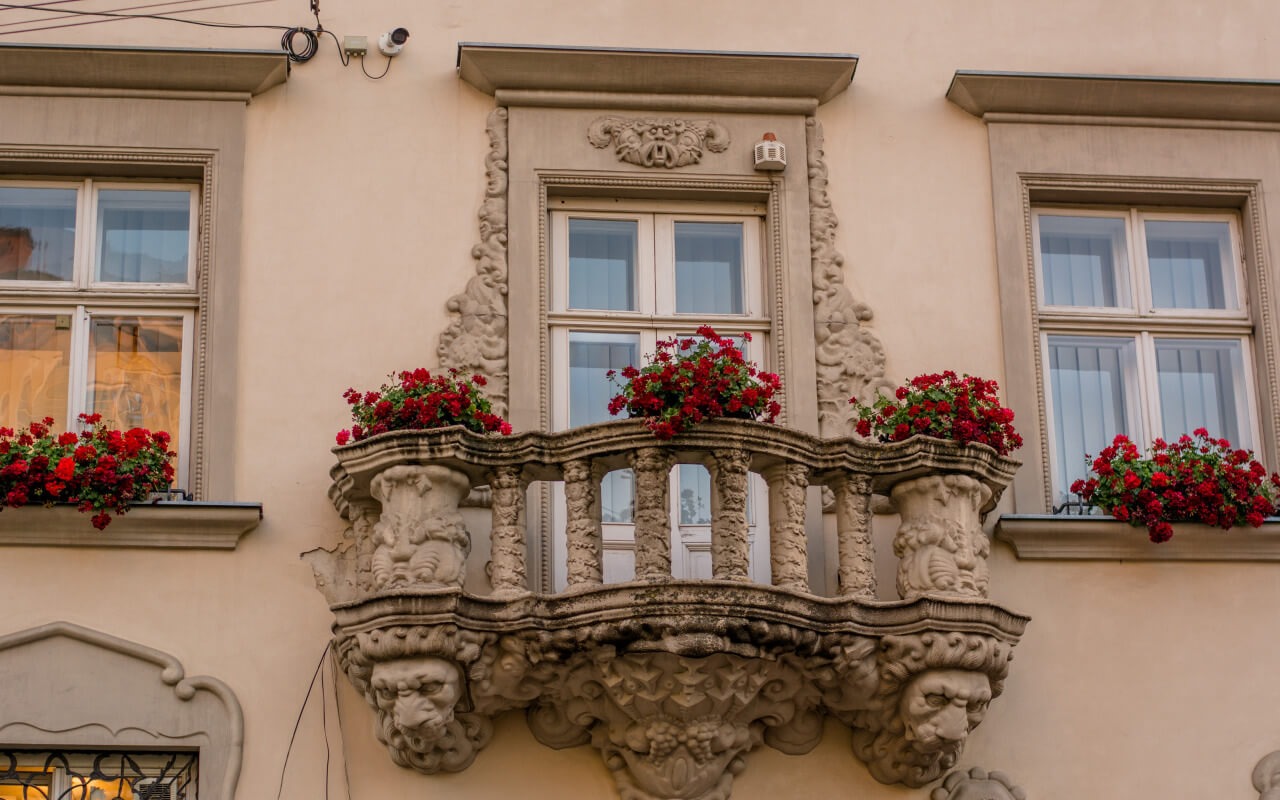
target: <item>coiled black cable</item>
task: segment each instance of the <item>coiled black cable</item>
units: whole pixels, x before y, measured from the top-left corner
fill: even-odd
[[[315,56],[319,48],[319,40],[316,31],[303,27],[294,27],[286,30],[281,39],[281,47],[291,62],[298,63],[305,63]],[[300,36],[303,43],[300,48],[296,45]]]

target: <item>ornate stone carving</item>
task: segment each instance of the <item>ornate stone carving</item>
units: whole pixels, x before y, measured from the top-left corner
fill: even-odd
[[[1273,751],[1259,760],[1252,773],[1252,782],[1255,789],[1260,793],[1258,800],[1280,800],[1280,751]]]
[[[403,466],[390,467],[373,478],[370,492],[382,505],[381,516],[373,526],[372,539],[374,546],[370,560],[371,584],[374,590],[398,588],[461,585],[470,548],[470,537],[457,510],[460,502],[469,490],[470,482],[466,474],[441,466]]]
[[[601,552],[602,546],[599,487],[599,482],[588,458],[569,462],[564,469],[566,513],[567,573],[569,586],[588,585],[598,585],[602,580]]]
[[[454,368],[468,375],[475,373],[484,374],[488,380],[486,391],[494,406],[494,413],[505,416],[507,412],[508,356],[507,276],[508,174],[507,108],[499,107],[489,114],[486,127],[491,147],[485,159],[486,175],[485,198],[479,212],[480,242],[472,249],[472,257],[476,260],[475,275],[468,281],[465,291],[447,300],[447,310],[453,318],[439,339],[437,354],[441,367]]]
[[[637,579],[670,579],[671,572],[669,484],[668,478],[673,462],[673,455],[664,448],[646,447],[634,451],[631,464],[635,475],[634,519],[635,527],[635,569]]]
[[[956,763],[970,732],[981,722],[992,699],[1000,694],[1010,658],[1010,648],[995,638],[958,633],[928,633],[902,636],[886,635],[881,641],[880,680],[875,708],[854,714],[850,723],[856,728],[853,740],[854,752],[867,763],[873,776],[882,782],[921,786],[931,781]]]
[[[377,713],[375,733],[398,765],[424,772],[458,771],[468,766],[493,734],[490,717],[473,713],[459,713],[457,706],[464,695],[463,668],[478,659],[484,634],[462,631],[451,625],[429,626],[397,626],[359,633],[339,640],[336,649],[341,667]]]
[[[838,574],[840,593],[874,600],[876,593],[876,582],[870,508],[870,479],[864,475],[855,475],[842,478],[837,482],[834,495],[839,553]]]
[[[492,504],[491,547],[491,581],[496,594],[508,594],[528,591],[526,568],[525,532],[523,526],[523,516],[525,504],[525,485],[519,466],[501,466],[492,471],[489,481],[494,500]]]
[[[806,120],[810,213],[810,236],[816,346],[816,363],[820,429],[823,436],[842,436],[851,433],[852,412],[848,402],[852,395],[869,402],[880,389],[892,385],[885,378],[885,354],[879,338],[863,325],[872,319],[873,313],[865,303],[855,300],[845,284],[843,272],[844,257],[835,248],[835,231],[838,221],[827,192],[827,167],[824,159],[822,126],[814,117]]]
[[[988,591],[988,559],[991,543],[981,526],[981,510],[991,498],[990,489],[972,478],[962,475],[933,475],[903,482],[893,488],[891,495],[901,515],[901,523],[894,540],[894,553],[900,557],[897,584],[900,596],[907,600],[924,595],[986,598]]]
[[[946,775],[941,785],[930,793],[930,800],[1026,800],[1027,796],[1023,789],[1013,784],[1012,780],[1005,774],[997,771],[989,772],[979,767],[973,767],[967,773],[959,770]]]
[[[770,532],[770,566],[774,584],[792,591],[808,592],[807,533],[805,529],[806,505],[806,491],[808,487],[808,468],[801,464],[782,464],[765,470],[764,475],[769,484]]]
[[[464,769],[488,740],[495,715],[523,708],[538,739],[555,748],[591,743],[600,750],[625,800],[725,800],[750,751],[762,743],[791,754],[807,752],[820,741],[825,716],[834,716],[855,730],[854,749],[879,780],[919,786],[952,766],[1005,676],[1009,652],[1027,620],[970,597],[954,603],[940,590],[909,604],[878,604],[859,594],[816,598],[805,589],[804,510],[809,477],[835,485],[846,504],[838,546],[857,550],[857,565],[869,557],[865,523],[870,492],[893,486],[908,523],[917,493],[926,516],[954,499],[975,526],[994,489],[1006,486],[1016,463],[987,449],[923,439],[883,446],[850,439],[828,439],[739,419],[709,421],[669,443],[655,441],[638,419],[568,431],[487,437],[458,428],[392,434],[339,448],[330,497],[352,526],[339,549],[306,554],[337,618],[335,648],[341,666],[377,714],[376,734],[398,764],[427,773]],[[520,519],[525,479],[564,479],[574,548],[569,555],[572,590],[550,597],[523,588],[525,553]],[[675,580],[670,575],[668,474],[675,460],[709,463],[713,470],[712,518],[718,555],[714,582]],[[637,582],[599,586],[598,472],[630,463],[636,473]],[[771,588],[733,579],[745,566],[745,479],[752,464],[764,464],[771,488],[771,524],[782,531]],[[477,597],[463,591],[462,576],[468,538],[457,510],[472,482],[492,485],[494,595]]]
[[[726,448],[713,451],[712,458],[714,464],[712,501],[711,550],[713,576],[718,579],[749,581],[749,529],[746,510],[750,455],[744,450]]]
[[[693,120],[674,118],[631,118],[616,116],[606,116],[595,119],[588,128],[588,140],[596,149],[612,146],[619,161],[645,167],[675,168],[700,163],[704,149],[713,153],[725,152],[730,144],[730,134],[725,127],[711,120]]]

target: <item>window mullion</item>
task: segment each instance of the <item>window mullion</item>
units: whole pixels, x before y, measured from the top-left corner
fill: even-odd
[[[640,268],[644,276],[642,283],[650,287],[649,305],[641,307],[643,312],[653,315],[669,315],[675,313],[674,240],[674,219],[672,215],[647,215],[645,219],[650,227],[646,237],[642,226],[642,240],[648,243],[649,249],[646,254],[643,249],[640,255]]]
[[[68,387],[68,409],[67,428],[71,430],[80,413],[90,413],[87,403],[88,387],[93,381],[91,360],[89,356],[89,345],[91,322],[91,316],[86,306],[78,305],[73,316]]]
[[[1154,335],[1145,331],[1138,334],[1137,361],[1139,395],[1142,399],[1140,424],[1142,428],[1138,436],[1134,437],[1144,447],[1149,445],[1163,430],[1159,381],[1159,376],[1155,358]]]

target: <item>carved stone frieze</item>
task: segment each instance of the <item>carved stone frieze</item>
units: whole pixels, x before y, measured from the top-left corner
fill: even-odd
[[[901,515],[901,523],[894,540],[894,552],[900,558],[897,580],[899,595],[905,599],[926,595],[986,598],[988,593],[988,558],[990,554],[990,541],[981,526],[981,512],[991,497],[990,489],[972,478],[962,475],[933,475],[903,482],[893,488],[891,496]]]
[[[470,550],[470,538],[458,509],[460,501],[469,492],[470,482],[467,474],[438,465],[418,466],[403,465],[389,468],[373,478],[370,492],[382,505],[381,514],[372,531],[373,550],[370,559],[371,589],[376,590],[422,587],[461,585],[467,556]]]
[[[504,417],[507,412],[508,371],[507,248],[508,211],[507,207],[508,163],[507,108],[499,107],[489,114],[486,126],[491,148],[485,158],[486,178],[485,198],[479,212],[479,242],[472,250],[476,273],[468,282],[464,292],[451,297],[446,304],[452,319],[440,336],[437,353],[441,367],[454,368],[467,375],[475,373],[484,375],[488,381],[485,391],[492,401],[494,413]]]
[[[712,120],[694,120],[675,118],[632,118],[616,116],[605,116],[596,119],[588,126],[587,138],[594,147],[603,149],[612,145],[615,154],[620,161],[644,167],[674,168],[700,163],[704,150],[713,153],[725,152],[730,144],[730,133],[724,126]]]
[[[873,313],[868,305],[855,299],[845,284],[843,272],[844,256],[835,248],[835,232],[838,221],[827,192],[827,168],[823,151],[823,130],[818,119],[806,119],[810,217],[810,239],[816,346],[816,364],[820,430],[824,436],[847,436],[852,430],[852,411],[848,401],[853,396],[869,403],[881,389],[892,385],[885,378],[885,353],[879,338],[864,325],[872,319]]]
[[[958,770],[947,775],[940,786],[934,789],[930,795],[930,800],[1026,800],[1027,796],[1023,789],[1015,785],[1006,774],[996,771],[989,772],[979,767],[974,767],[966,772]]]

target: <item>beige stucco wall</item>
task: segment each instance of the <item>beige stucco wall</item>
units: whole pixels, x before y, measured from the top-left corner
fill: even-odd
[[[766,51],[853,52],[862,57],[851,89],[819,109],[848,283],[872,307],[894,379],[947,367],[1004,379],[987,129],[943,98],[955,69],[1280,78],[1280,53],[1273,47],[1280,9],[1262,0],[1219,8],[1199,2],[848,2],[498,2],[323,2],[322,20],[335,33],[370,35],[403,24],[413,36],[385,79],[375,82],[338,63],[331,40],[284,85],[253,99],[247,114],[235,428],[214,433],[234,465],[235,500],[263,500],[266,519],[233,553],[5,547],[0,635],[61,618],[170,652],[192,672],[218,676],[234,689],[246,711],[246,748],[238,798],[274,797],[291,731],[332,620],[298,552],[335,543],[343,526],[326,499],[332,434],[345,423],[344,388],[374,386],[391,370],[435,363],[436,336],[446,323],[443,301],[470,277],[487,144],[483,123],[494,102],[453,75],[456,42],[475,41]],[[1006,770],[1036,799],[1155,797],[1253,800],[1248,775],[1258,757],[1280,747],[1280,684],[1274,678],[1280,647],[1270,632],[1272,610],[1280,605],[1280,567],[1268,564],[1021,562],[997,543],[992,562],[992,599],[1033,617],[1004,692],[968,746],[960,765]],[[518,716],[502,719],[491,747],[463,774],[428,778],[394,766],[370,733],[372,714],[344,680],[339,681],[344,743],[353,797],[606,798],[613,782],[592,749],[551,752],[536,743]],[[881,787],[849,753],[849,732],[832,724],[821,747],[802,758],[759,750],[735,785],[734,798],[924,797],[926,791]],[[279,33],[129,21],[4,35],[5,41],[271,48]],[[285,798],[321,797],[325,752],[315,699],[304,715],[285,784]],[[243,23],[304,24],[303,4],[277,2],[194,15]],[[331,790],[341,796],[341,759],[335,751]],[[4,12],[6,25],[34,12]]]

